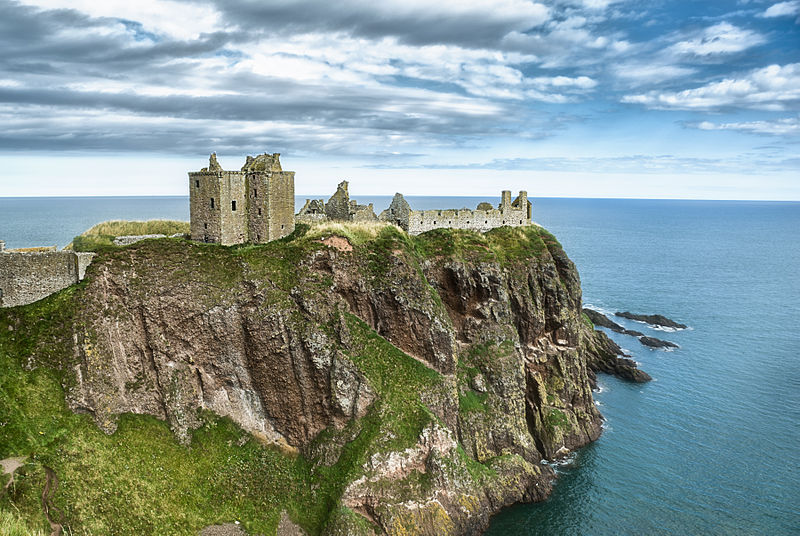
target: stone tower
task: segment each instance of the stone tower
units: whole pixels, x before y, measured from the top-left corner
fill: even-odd
[[[282,170],[278,153],[265,154],[254,157],[249,156],[240,171],[226,171],[218,164],[215,153],[210,156],[209,166],[197,172],[189,172],[191,235],[193,240],[218,243],[225,245],[244,243],[264,243],[290,234],[294,229],[294,172]]]

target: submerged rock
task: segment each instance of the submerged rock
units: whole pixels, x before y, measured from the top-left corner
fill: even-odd
[[[615,315],[616,316],[632,320],[639,321],[655,326],[677,329],[685,329],[689,326],[679,323],[661,315],[652,315],[636,314],[628,312],[616,312]]]
[[[647,336],[643,336],[638,339],[643,345],[654,348],[678,348],[678,345],[669,341],[663,340],[656,338]]]
[[[594,325],[607,328],[615,332],[636,337],[642,337],[644,334],[638,331],[628,329],[612,321],[605,315],[597,311],[592,310],[584,307],[583,312],[587,315]]]

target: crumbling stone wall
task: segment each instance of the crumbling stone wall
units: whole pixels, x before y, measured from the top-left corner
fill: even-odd
[[[294,230],[294,172],[282,171],[278,153],[266,154],[255,157],[249,156],[240,171],[224,171],[218,163],[215,154],[211,155],[208,167],[196,172],[189,172],[191,235],[193,240],[221,243],[227,245],[249,242],[264,243],[287,235]]]
[[[347,181],[342,181],[337,187],[337,191],[333,194],[325,205],[325,214],[329,220],[346,221],[350,221],[350,202]]]
[[[350,200],[347,181],[342,181],[337,187],[337,191],[330,197],[327,203],[320,199],[311,200],[307,199],[304,205],[295,217],[298,222],[313,223],[324,221],[377,221],[373,204],[361,205],[355,200]]]
[[[325,204],[323,199],[306,199],[304,205],[300,210],[295,217],[295,221],[299,222],[311,224],[327,220],[327,217],[325,213]]]
[[[31,303],[69,286],[83,279],[86,269],[94,255],[93,253],[78,253],[70,251],[22,252],[13,250],[0,251],[0,307],[10,307]]]
[[[480,203],[475,211],[467,208],[417,211],[412,210],[402,194],[396,194],[389,208],[381,213],[380,219],[394,223],[413,235],[438,228],[452,228],[469,229],[484,232],[497,227],[506,226],[518,226],[529,225],[531,221],[532,210],[525,191],[521,191],[518,197],[512,203],[510,191],[503,191],[500,205],[496,208],[485,202]]]

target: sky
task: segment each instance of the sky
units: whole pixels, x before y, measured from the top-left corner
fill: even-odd
[[[351,195],[497,195],[501,189],[527,190],[530,196],[800,200],[800,0],[661,1],[567,0],[372,0],[136,0],[0,0],[0,196],[81,195],[187,195],[187,171],[203,168],[214,151],[225,169],[239,169],[248,155],[279,152],[284,169],[296,171],[297,194],[331,194],[340,180],[349,179]]]

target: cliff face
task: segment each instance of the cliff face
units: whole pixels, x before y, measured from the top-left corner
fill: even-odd
[[[550,490],[553,473],[541,460],[555,458],[598,438],[602,419],[591,398],[591,367],[599,368],[604,342],[582,316],[580,283],[575,267],[552,236],[538,227],[497,229],[484,235],[466,231],[439,230],[413,238],[391,226],[364,230],[320,231],[254,247],[230,248],[171,240],[151,241],[99,254],[78,294],[66,395],[70,409],[91,414],[99,427],[112,433],[122,413],[148,414],[166,421],[182,443],[191,443],[191,432],[202,424],[201,408],[229,418],[265,443],[308,460],[313,475],[335,473],[339,479],[325,526],[304,528],[329,534],[468,534],[484,530],[492,513],[514,502],[544,499]]]

